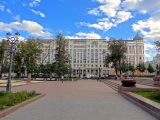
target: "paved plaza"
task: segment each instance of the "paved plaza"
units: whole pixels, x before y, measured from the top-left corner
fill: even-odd
[[[39,93],[44,93],[47,95],[46,96],[20,109],[3,118],[0,119],[1,120],[157,120],[156,118],[152,117],[152,116],[124,98],[119,94],[115,91],[104,84],[95,80],[80,80],[76,82],[72,82],[64,81],[66,82],[62,83],[59,81],[49,81],[41,83],[15,87],[12,87],[12,91],[29,90],[29,91],[34,90]],[[0,89],[5,89],[6,88],[2,87]]]

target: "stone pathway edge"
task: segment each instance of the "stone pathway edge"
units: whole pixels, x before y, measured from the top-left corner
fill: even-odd
[[[159,120],[160,120],[160,109],[159,107],[160,105],[157,103],[154,104],[158,104],[156,105],[151,104],[147,101],[151,101],[152,103],[152,101],[146,98],[144,98],[135,94],[133,95],[134,94],[130,92],[126,92],[125,91],[121,92],[121,95],[128,100],[134,104],[138,106],[142,109],[150,114]]]

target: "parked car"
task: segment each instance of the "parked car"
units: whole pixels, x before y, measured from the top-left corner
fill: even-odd
[[[99,77],[97,75],[93,75],[92,74],[91,79],[97,79]]]
[[[50,77],[50,74],[49,73],[45,73],[44,75],[43,73],[43,77]]]

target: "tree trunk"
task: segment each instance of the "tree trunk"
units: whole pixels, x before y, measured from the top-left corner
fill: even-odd
[[[119,58],[119,65],[120,67],[121,60]],[[120,77],[121,75],[121,68],[120,70]]]

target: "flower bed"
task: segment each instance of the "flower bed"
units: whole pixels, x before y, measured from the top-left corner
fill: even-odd
[[[122,79],[121,82],[122,82],[122,86],[129,87],[135,87],[136,81],[137,80],[131,79]]]

